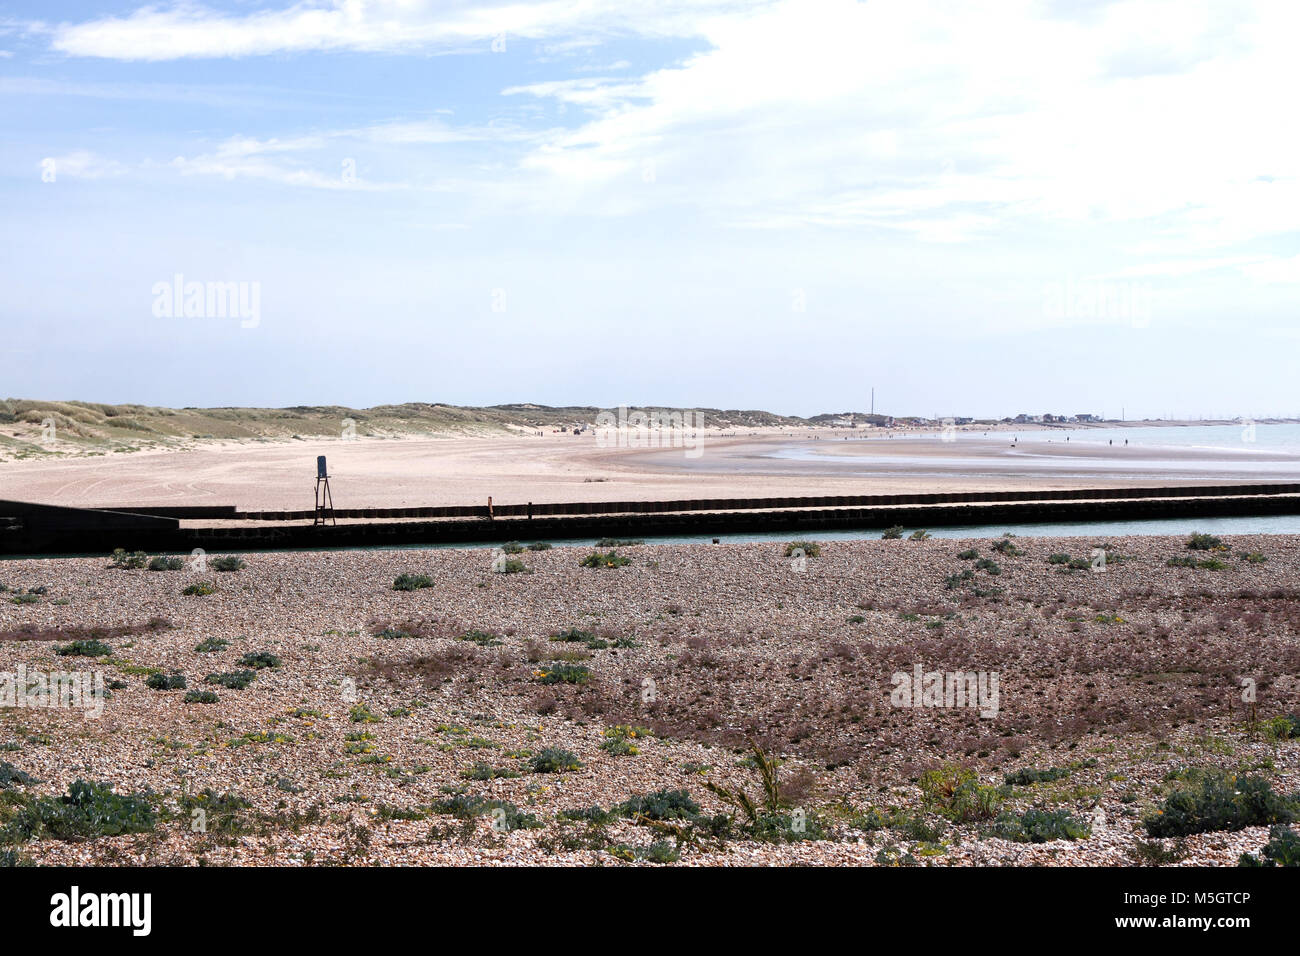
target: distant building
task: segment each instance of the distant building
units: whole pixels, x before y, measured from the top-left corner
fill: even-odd
[[[1097,422],[1101,420],[1098,416],[1087,413],[1080,413],[1075,416],[1075,419],[1079,422],[1089,423],[1092,422]]]

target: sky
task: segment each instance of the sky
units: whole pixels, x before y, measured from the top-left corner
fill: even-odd
[[[1086,412],[1115,417],[1300,416],[1300,124],[1295,123],[1300,5],[1290,2],[1000,0],[995,4],[830,0],[482,0],[229,0],[203,3],[4,0],[0,15],[0,395],[178,406],[445,403],[758,408],[792,414],[868,409],[927,416]]]

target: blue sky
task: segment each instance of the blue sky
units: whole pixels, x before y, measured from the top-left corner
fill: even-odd
[[[280,1],[177,4],[8,2],[0,10],[0,275],[4,277],[2,394],[172,405],[373,404],[398,401],[755,407],[804,414],[866,407],[874,384],[878,410],[927,415],[1094,411],[1105,415],[1300,414],[1294,380],[1300,346],[1300,139],[1293,117],[1300,11],[1290,3],[1115,2],[857,3],[848,0],[482,3]],[[156,315],[156,288],[180,273],[186,282],[257,284],[258,318]]]

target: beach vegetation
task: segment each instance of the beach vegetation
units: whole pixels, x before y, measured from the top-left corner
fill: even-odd
[[[993,836],[1019,843],[1041,843],[1057,840],[1073,841],[1088,838],[1091,834],[1091,827],[1089,823],[1066,810],[1047,811],[1033,808],[1018,816],[1007,813],[999,815],[992,825]]]
[[[1267,780],[1258,776],[1236,776],[1217,769],[1190,771],[1186,784],[1166,797],[1161,807],[1143,821],[1149,837],[1174,837],[1214,831],[1236,831],[1247,827],[1290,823],[1296,819],[1297,810],[1296,801],[1275,793]]]
[[[185,689],[187,685],[185,675],[178,673],[169,674],[155,673],[149,675],[144,682],[147,687],[157,690],[166,690]]]
[[[590,670],[582,665],[561,661],[553,661],[540,665],[534,674],[542,684],[555,684],[559,683],[576,684],[587,684],[591,679],[592,675]]]
[[[10,839],[1,842],[19,842],[45,835],[67,840],[84,840],[117,835],[152,831],[157,819],[151,795],[130,793],[116,794],[110,784],[91,783],[79,779],[70,784],[66,794],[39,798],[22,807],[5,829],[4,835]]]
[[[428,575],[409,573],[402,573],[395,580],[392,586],[392,590],[401,591],[413,591],[433,587],[433,580]]]
[[[256,677],[256,673],[250,669],[230,672],[211,673],[205,676],[204,682],[218,685],[227,689],[238,690],[245,690]]]
[[[583,558],[580,563],[580,567],[591,568],[618,568],[632,564],[632,560],[613,551],[603,552],[595,551]]]
[[[819,557],[821,552],[820,543],[813,541],[809,541],[799,540],[790,542],[785,545],[784,554],[787,558],[794,556],[796,551],[800,551],[806,557]]]
[[[581,769],[583,765],[576,755],[565,749],[553,747],[548,747],[533,755],[529,760],[529,768],[534,773],[559,773],[575,771]]]
[[[241,656],[237,662],[240,666],[257,670],[269,668],[279,668],[282,663],[281,659],[276,655],[266,651],[259,651],[255,652],[248,652]]]
[[[1262,849],[1260,858],[1243,853],[1239,859],[1239,865],[1249,867],[1300,867],[1300,836],[1289,826],[1274,826],[1270,828],[1268,841]]]
[[[101,641],[94,639],[82,639],[73,641],[67,645],[56,648],[55,653],[60,656],[70,656],[103,657],[112,655],[113,651],[111,646]]]

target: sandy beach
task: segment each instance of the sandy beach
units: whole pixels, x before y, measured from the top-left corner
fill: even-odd
[[[955,433],[949,442],[936,433],[874,438],[846,437],[844,430],[757,433],[753,435],[702,432],[687,445],[665,439],[657,448],[601,442],[595,436],[547,433],[539,437],[406,438],[203,444],[184,450],[152,449],[110,456],[0,461],[0,498],[88,507],[192,505],[234,505],[243,510],[289,510],[311,507],[316,455],[327,455],[337,507],[406,507],[498,503],[632,500],[965,491],[1273,481],[1300,481],[1300,456],[1248,446],[1233,448],[1124,447],[1095,442],[1064,442],[1052,430],[1027,430]]]
[[[6,671],[100,671],[111,683],[99,715],[68,707],[0,707],[0,771],[8,774],[0,825],[82,777],[149,800],[158,818],[147,832],[77,841],[39,834],[14,848],[36,863],[265,864],[789,864],[1231,865],[1266,842],[1267,826],[1153,839],[1147,828],[1173,790],[1216,770],[1262,776],[1278,794],[1300,789],[1300,752],[1282,717],[1300,711],[1300,657],[1295,644],[1300,537],[1227,538],[1217,551],[1190,551],[1184,538],[828,542],[799,562],[777,544],[625,546],[626,567],[582,568],[583,548],[523,551],[519,573],[493,574],[491,550],[251,554],[240,571],[119,569],[102,559],[31,560],[1,564],[0,645]],[[997,674],[999,691],[990,709],[899,703],[898,676],[922,672]],[[779,763],[780,806],[754,824],[722,793],[764,794],[749,742]],[[1021,843],[1017,828],[1035,808],[1076,825],[1075,837]],[[967,814],[946,802],[944,781],[975,780],[990,805]],[[75,639],[103,641],[102,656],[61,656]],[[427,575],[429,587],[401,592],[391,586],[400,573]],[[1259,693],[1255,709],[1240,701],[1245,677]],[[245,672],[242,689],[204,678]],[[1091,572],[1087,559],[1104,545],[1105,572]],[[181,594],[200,580],[215,588],[208,596]],[[206,809],[207,832],[191,828],[194,809]],[[1167,566],[1189,556],[1206,567]],[[1086,559],[1077,570],[1052,555]]]

